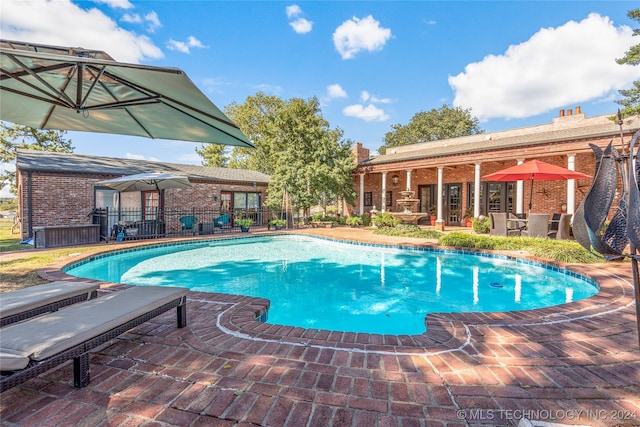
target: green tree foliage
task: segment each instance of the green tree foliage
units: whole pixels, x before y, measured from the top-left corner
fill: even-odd
[[[22,125],[0,122],[0,162],[5,163],[12,163],[16,158],[18,148],[46,151],[59,152],[73,152],[72,141],[65,138],[66,131],[48,130],[42,130]],[[15,194],[15,172],[6,171],[0,175],[0,184],[5,185],[10,184],[12,190]]]
[[[233,103],[225,108],[225,112],[232,121],[237,124],[246,136],[254,143],[255,149],[240,147],[234,147],[228,165],[232,168],[257,170],[270,175],[274,173],[274,168],[280,146],[284,145],[285,137],[281,129],[277,129],[277,119],[286,102],[275,96],[270,96],[260,92],[253,96],[247,97],[246,101],[242,104]]]
[[[225,111],[256,146],[256,150],[237,147],[233,149],[229,163],[229,167],[258,170],[271,176],[266,204],[276,209],[282,206],[285,189],[295,208],[307,209],[314,205],[330,203],[338,199],[343,199],[351,203],[356,198],[351,184],[352,178],[351,172],[354,166],[351,154],[352,142],[343,140],[343,132],[339,129],[331,129],[328,122],[322,116],[317,98],[307,100],[296,98],[285,101],[277,97],[260,94],[248,98],[244,104],[231,104]]]
[[[377,150],[380,154],[384,154],[388,148],[393,147],[418,143],[483,133],[484,132],[479,126],[479,120],[471,115],[471,110],[458,107],[452,108],[444,104],[440,109],[433,109],[428,112],[421,111],[413,116],[407,125],[397,124],[392,125],[392,131],[386,133],[384,138],[385,144]]]
[[[621,112],[624,117],[632,115],[640,114],[640,81],[636,81],[632,83],[634,88],[619,90],[619,92],[624,98],[615,102],[624,107]],[[616,60],[618,64],[636,66],[640,64],[640,44],[635,44],[627,51],[623,57]],[[629,10],[627,14],[628,17],[640,23],[640,9]],[[640,29],[637,28],[633,30],[633,35],[636,36],[640,35]]]
[[[196,153],[203,157],[203,161],[202,162],[203,166],[218,167],[227,167],[229,162],[226,156],[226,146],[219,144],[204,144],[199,148],[195,149]]]

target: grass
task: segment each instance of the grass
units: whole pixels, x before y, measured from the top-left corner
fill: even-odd
[[[9,259],[0,263],[0,267],[2,272],[0,276],[0,292],[4,292],[18,289],[46,282],[38,276],[38,270],[52,263],[61,259],[66,258],[73,254],[79,254],[87,252],[91,252],[98,248],[103,248],[104,245],[99,246],[93,245],[91,246],[68,247],[43,251],[26,252],[16,259]],[[12,220],[4,219],[0,219],[0,249],[2,253],[9,251],[16,251],[33,249],[33,245],[20,244],[20,236],[16,234],[11,234],[11,228]]]

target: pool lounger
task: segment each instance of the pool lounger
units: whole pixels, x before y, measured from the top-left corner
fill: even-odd
[[[96,297],[99,285],[94,283],[78,282],[57,281],[42,285],[38,285],[25,288],[16,291],[0,294],[0,326],[4,326],[30,318],[41,314],[57,310],[62,307]]]
[[[150,287],[133,287],[123,291],[114,292],[52,313],[26,320],[0,329],[0,391],[3,392],[73,358],[74,376],[74,386],[78,388],[87,386],[90,382],[89,367],[89,351],[133,328],[173,308],[177,308],[177,325],[179,329],[186,326],[186,302],[187,288],[148,286]]]

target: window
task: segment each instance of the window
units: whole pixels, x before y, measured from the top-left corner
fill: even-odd
[[[372,206],[372,192],[365,192],[364,195],[364,206]]]
[[[260,209],[260,199],[261,193],[233,192],[233,209]]]
[[[386,205],[387,207],[391,207],[392,205],[392,191],[387,191],[386,196]]]
[[[143,219],[158,219],[158,212],[161,208],[160,203],[160,193],[157,191],[144,191],[143,194],[144,208],[143,215]]]

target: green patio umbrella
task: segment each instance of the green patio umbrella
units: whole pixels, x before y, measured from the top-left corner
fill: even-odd
[[[117,62],[104,52],[79,48],[40,45],[0,39],[0,120],[16,123],[36,128],[118,134],[246,147],[254,146],[237,126],[197,88],[182,70],[178,69]]]

